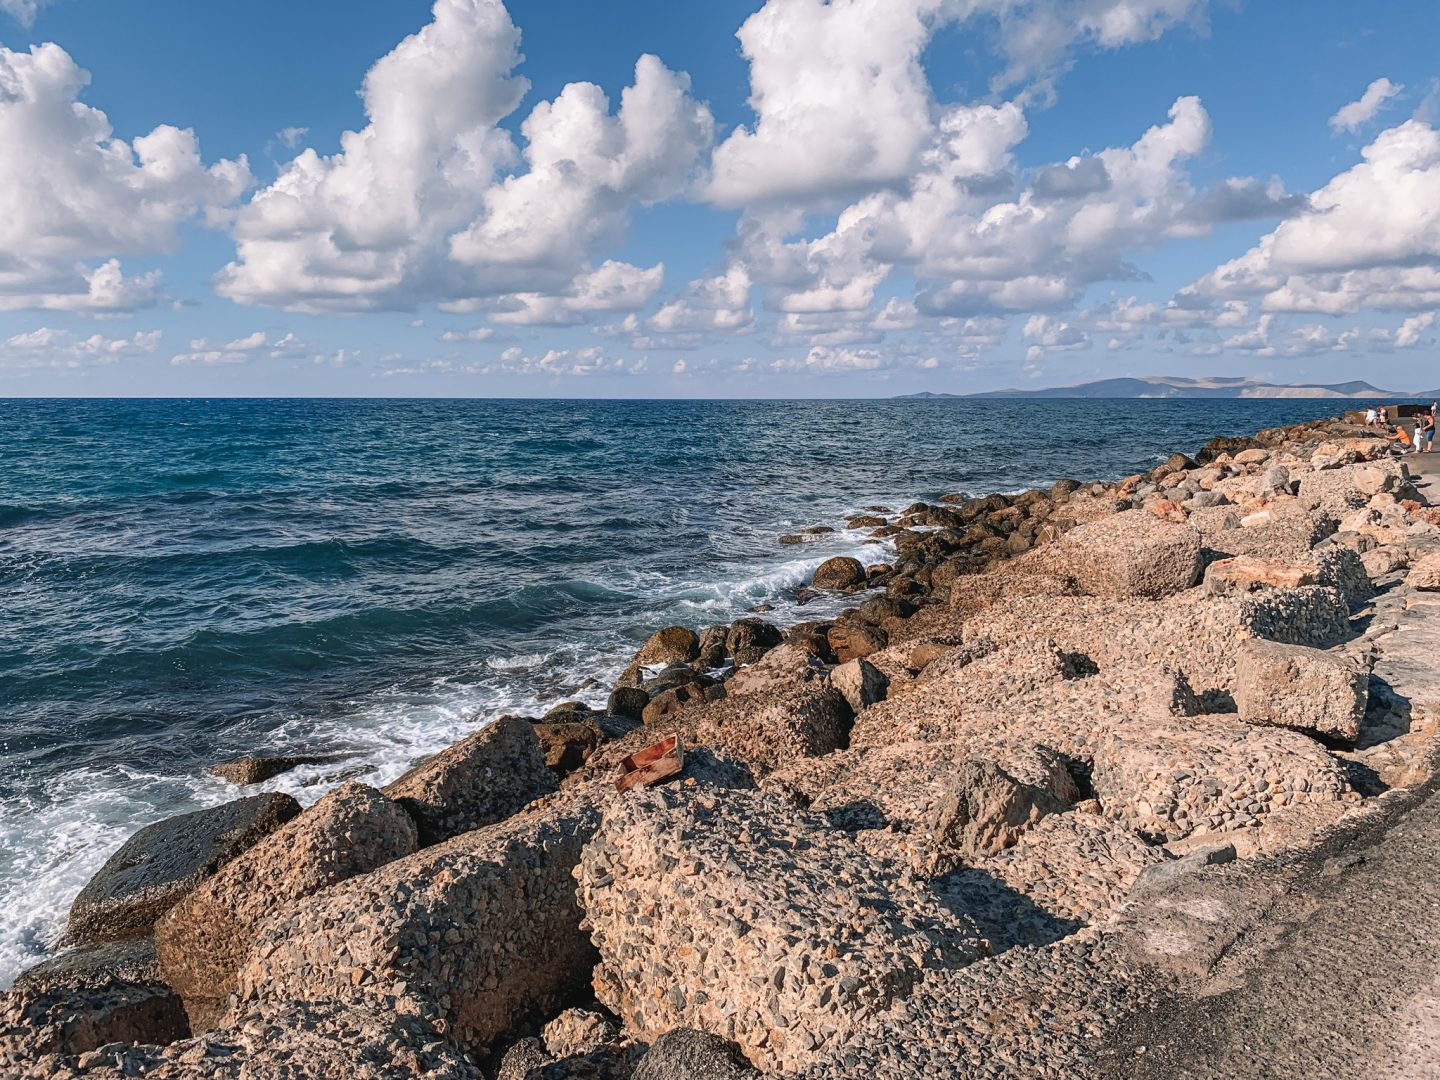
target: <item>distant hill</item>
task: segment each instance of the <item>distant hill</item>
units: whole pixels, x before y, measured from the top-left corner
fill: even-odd
[[[1310,398],[1371,399],[1381,402],[1399,398],[1432,399],[1431,392],[1407,394],[1379,388],[1360,380],[1334,384],[1274,384],[1238,377],[1211,377],[1193,378],[1166,376],[1150,376],[1134,378],[1113,378],[1071,386],[1028,390],[1014,388],[970,394],[935,393],[927,391],[902,396],[907,399],[1013,397],[1036,398],[1160,398],[1164,399],[1245,398]]]

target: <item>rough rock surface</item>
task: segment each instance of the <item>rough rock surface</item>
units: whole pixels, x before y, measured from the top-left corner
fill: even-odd
[[[1216,833],[1255,827],[1270,812],[1298,804],[1332,802],[1346,797],[1350,790],[1344,770],[1320,745],[1300,734],[1279,729],[1252,727],[1221,714],[1160,725],[1140,722],[1115,727],[1100,739],[1095,754],[1092,784],[1105,814],[1142,835],[1160,840],[1177,840],[1195,833]]]
[[[0,1075],[9,1076],[8,1067],[31,1064],[48,1055],[79,1055],[113,1043],[170,1042],[190,1034],[181,1001],[170,988],[159,982],[118,982],[82,989],[16,990],[0,996]]]
[[[616,1041],[619,1037],[619,1031],[614,1022],[607,1017],[593,1010],[573,1008],[565,1011],[542,1028],[542,1040],[547,1051],[556,1058],[584,1055]]]
[[[147,933],[157,918],[223,865],[300,812],[299,804],[289,796],[275,793],[254,796],[156,822],[131,836],[81,891],[71,907],[68,932],[72,942],[83,943]]]
[[[161,976],[181,995],[195,1032],[218,1027],[238,973],[253,946],[260,925],[289,904],[413,852],[417,844],[415,824],[401,807],[368,787],[354,782],[345,784],[236,858],[165,914],[156,924],[155,938]]]
[[[321,764],[336,760],[334,755],[300,755],[292,756],[248,757],[214,765],[208,771],[213,775],[238,786],[257,784],[298,767],[311,764]]]
[[[783,767],[797,758],[825,755],[844,746],[851,722],[851,710],[842,695],[822,682],[815,680],[787,693],[739,695],[688,709],[665,717],[604,748],[591,760],[592,772],[609,774],[623,757],[679,731],[686,746],[704,746],[723,751],[762,771]]]
[[[829,682],[846,700],[853,712],[857,713],[885,698],[890,680],[882,672],[866,659],[856,658],[834,668],[829,674]]]
[[[794,644],[782,644],[768,650],[757,662],[741,669],[725,683],[726,696],[765,693],[771,694],[792,689],[823,676],[824,668],[810,653]]]
[[[1062,566],[1081,591],[1093,595],[1159,599],[1188,589],[1198,581],[1203,567],[1199,534],[1188,526],[1162,521],[1152,513],[1132,509],[1067,532],[1059,544],[1045,554]]]
[[[532,723],[520,717],[502,717],[466,739],[424,761],[385,788],[383,794],[399,803],[415,819],[422,844],[433,844],[505,819],[539,796],[555,790],[555,777],[548,767]]]
[[[868,857],[852,840],[797,812],[776,796],[740,791],[687,795],[654,788],[616,806],[584,853],[578,876],[587,925],[602,957],[594,977],[597,997],[624,1020],[628,1032],[647,1040],[676,1027],[690,1026],[735,1039],[750,1060],[765,1071],[801,1066],[843,1041],[855,1024],[909,994],[926,969],[964,966],[979,957],[978,934],[968,921],[945,908],[899,868]]]
[[[242,1015],[231,1028],[161,1046],[112,1043],[85,1054],[43,1057],[18,1076],[35,1080],[114,1080],[138,1076],[162,1080],[330,1080],[340,1076],[360,1080],[407,1080],[419,1076],[441,1080],[484,1080],[481,1070],[446,1035],[437,1009],[407,997],[391,996],[382,1005],[352,1005],[329,1001],[267,1003]]]
[[[1367,704],[1369,673],[1354,657],[1300,646],[1285,645],[1257,639],[1240,643],[1238,650],[1237,677],[1234,695],[1241,719],[1248,723],[1286,727],[1352,743],[1358,739]]]
[[[960,763],[946,787],[934,814],[933,827],[937,843],[967,856],[978,857],[994,855],[1016,844],[1022,833],[1048,814],[1059,812],[1065,805],[1044,789],[1020,781],[993,762],[972,760]]]
[[[632,1080],[751,1080],[761,1075],[753,1069],[735,1044],[712,1034],[691,1029],[677,1029],[664,1034],[655,1041],[636,1066]]]
[[[562,794],[503,823],[474,830],[287,907],[265,925],[239,981],[240,1001],[335,999],[372,1002],[385,995],[407,993],[437,1005],[453,1036],[466,1046],[485,1046],[526,1016],[545,1011],[584,982],[593,962],[593,951],[581,928],[571,873],[596,824],[596,813],[587,798]]]
[[[819,589],[846,591],[863,586],[867,580],[864,565],[854,558],[845,556],[838,556],[822,563],[816,570],[812,579],[812,587]]]

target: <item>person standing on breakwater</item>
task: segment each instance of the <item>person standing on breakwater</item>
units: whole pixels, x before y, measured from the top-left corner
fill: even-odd
[[[1422,428],[1423,442],[1420,446],[1420,452],[1430,452],[1433,448],[1436,425],[1435,414],[1433,410],[1422,417]]]
[[[1378,422],[1382,426],[1388,426],[1388,411],[1387,407],[1381,406],[1379,410]]]

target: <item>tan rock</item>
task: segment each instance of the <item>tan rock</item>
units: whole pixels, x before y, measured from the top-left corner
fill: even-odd
[[[532,723],[520,717],[502,717],[459,743],[420,763],[384,789],[384,794],[404,806],[417,823],[421,844],[431,844],[505,819],[536,798],[555,789],[555,777],[549,769]]]
[[[1046,549],[1083,592],[1090,595],[1159,598],[1186,590],[1198,582],[1202,565],[1200,535],[1186,525],[1163,521],[1143,511],[1126,511],[1103,520],[1071,530],[1054,546]]]
[[[1020,781],[992,762],[971,760],[961,763],[948,784],[934,815],[932,825],[937,842],[966,856],[994,855],[1015,844],[1023,833],[1046,815],[1064,810],[1065,805],[1044,790]]]
[[[875,665],[860,657],[839,665],[831,671],[828,678],[830,685],[840,692],[854,712],[858,714],[870,706],[884,699],[890,681]]]
[[[477,829],[288,906],[265,925],[239,981],[238,995],[244,1009],[257,1002],[330,1000],[373,1006],[402,991],[436,1007],[454,1037],[467,1047],[483,1048],[523,1017],[547,1011],[577,989],[589,975],[594,956],[580,925],[572,872],[599,816],[585,793],[560,794],[500,824]]]
[[[194,1031],[219,1027],[228,995],[235,989],[236,977],[255,941],[260,925],[289,904],[415,851],[416,827],[406,811],[373,789],[354,782],[345,784],[232,861],[163,916],[156,926],[155,937],[161,975],[182,996]]]
[[[733,695],[780,692],[798,687],[823,675],[823,667],[807,650],[796,644],[782,644],[769,650],[757,662],[741,669],[726,682],[726,694]]]
[[[1235,697],[1241,719],[1248,723],[1291,728],[1349,742],[1356,741],[1366,711],[1368,671],[1352,657],[1300,646],[1253,639],[1239,643]]]
[[[861,657],[868,656],[886,647],[889,636],[880,628],[865,623],[846,621],[834,625],[827,633],[828,642],[837,660],[842,663]]]
[[[1204,583],[1208,592],[1219,595],[1248,592],[1257,587],[1294,588],[1318,583],[1314,568],[1252,556],[1239,556],[1213,562],[1205,571]]]
[[[795,810],[778,796],[739,791],[697,795],[653,789],[613,807],[596,839],[586,846],[577,878],[588,924],[602,960],[594,975],[597,996],[637,1038],[648,1041],[676,1027],[693,1027],[733,1039],[759,1068],[779,1073],[811,1063],[830,1046],[842,1044],[853,1025],[911,994],[925,971],[966,966],[980,955],[978,934],[970,923],[938,902],[921,883],[865,852],[854,840]],[[660,957],[669,975],[656,978]]]
[[[1422,556],[1413,562],[1405,580],[1407,587],[1424,591],[1440,591],[1440,553],[1433,553]]]

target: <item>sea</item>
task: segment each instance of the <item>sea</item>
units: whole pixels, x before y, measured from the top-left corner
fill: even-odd
[[[564,699],[599,705],[637,646],[658,627],[726,623],[760,606],[780,625],[826,614],[837,601],[797,605],[795,593],[822,559],[841,554],[876,563],[893,553],[842,523],[864,507],[1046,486],[1061,478],[1120,478],[1223,435],[1336,414],[1344,403],[1324,400],[1028,400],[686,401],[197,399],[193,400],[0,400],[0,989],[57,945],[76,892],[132,832],[160,819],[262,790],[284,790],[308,805],[347,773],[378,786],[502,713],[538,714]],[[250,790],[208,776],[206,767],[241,755],[334,754],[339,760],[297,769]],[[838,528],[813,543],[782,547],[777,537],[814,524]]]

